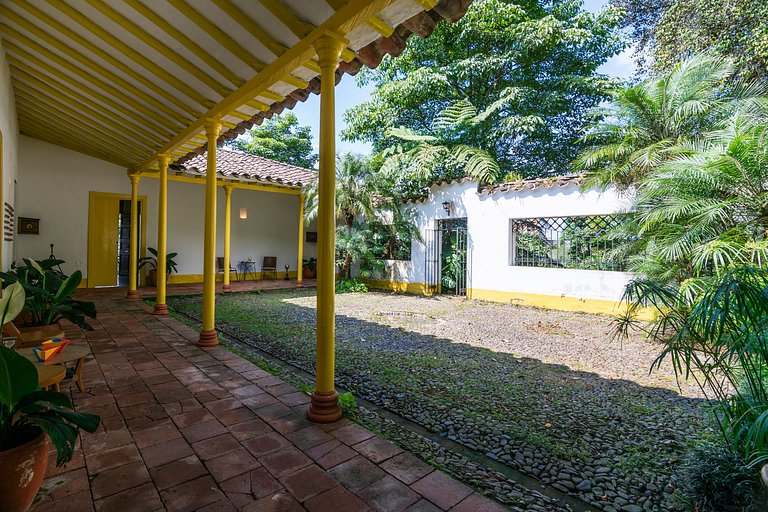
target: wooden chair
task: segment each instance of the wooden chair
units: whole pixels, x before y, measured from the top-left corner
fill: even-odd
[[[221,274],[223,275],[225,265],[224,261],[224,257],[216,257],[216,275]],[[238,271],[237,271],[236,267],[232,267],[230,264],[229,271],[230,275],[233,271],[236,277],[236,281],[240,280]]]
[[[277,258],[273,256],[264,256],[261,271],[261,278],[264,279],[265,273],[271,273],[274,275],[274,279],[277,279]]]
[[[15,337],[17,341],[14,348],[27,348],[40,346],[43,342],[53,338],[65,338],[65,333],[59,326],[47,327],[41,327],[19,328],[10,321],[3,326],[3,335]]]

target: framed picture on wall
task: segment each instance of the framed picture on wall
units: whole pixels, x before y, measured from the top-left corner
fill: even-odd
[[[317,232],[306,232],[306,236],[305,238],[306,242],[311,243],[317,243]]]
[[[20,217],[18,219],[18,234],[39,234],[39,225],[40,219]]]

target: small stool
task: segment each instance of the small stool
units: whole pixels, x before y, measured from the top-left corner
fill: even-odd
[[[42,390],[49,390],[52,386],[55,391],[60,391],[60,383],[64,378],[67,372],[66,366],[60,365],[52,365],[50,366],[36,365],[38,376],[39,384]]]

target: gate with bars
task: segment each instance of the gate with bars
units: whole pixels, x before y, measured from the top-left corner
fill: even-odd
[[[425,234],[425,279],[428,294],[446,294],[460,296],[466,296],[467,268],[467,218],[460,219],[444,219],[438,220],[436,229],[428,229]]]

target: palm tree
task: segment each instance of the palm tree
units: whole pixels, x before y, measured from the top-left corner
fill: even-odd
[[[442,178],[469,176],[483,183],[497,183],[504,177],[493,148],[484,146],[483,132],[492,128],[490,117],[497,115],[505,115],[505,106],[519,98],[519,89],[510,89],[501,92],[500,98],[481,112],[467,99],[460,100],[439,112],[431,124],[429,134],[420,134],[406,127],[390,129],[388,135],[401,140],[403,144],[388,149],[385,153],[387,157],[383,169],[388,172],[405,174],[409,179],[424,183]],[[503,130],[512,137],[531,132],[544,121],[536,116],[524,116],[506,115],[499,127],[493,128]]]
[[[599,186],[604,188],[611,184],[624,188],[637,184],[644,177],[675,156],[678,147],[697,142],[708,131],[716,128],[736,110],[763,109],[766,102],[766,89],[764,84],[734,82],[735,70],[733,62],[729,59],[705,54],[681,62],[665,75],[618,91],[613,102],[606,107],[597,110],[595,114],[599,121],[584,139],[593,145],[583,152],[575,162],[576,170],[589,173],[585,187]]]

